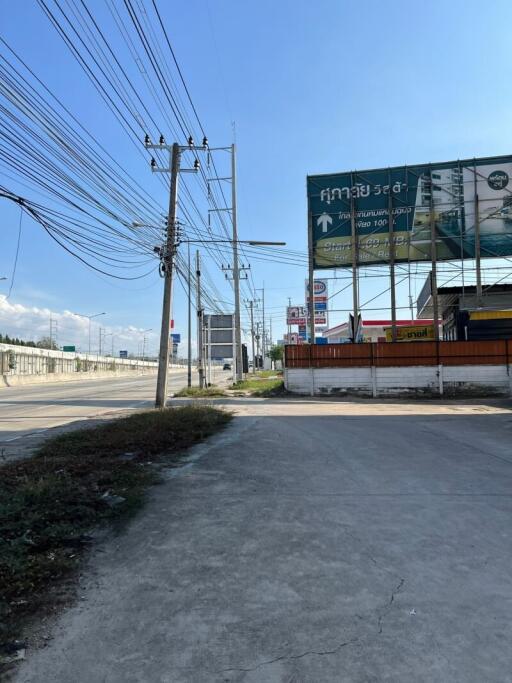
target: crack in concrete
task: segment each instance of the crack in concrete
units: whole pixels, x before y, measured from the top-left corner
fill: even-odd
[[[362,636],[358,636],[349,640],[341,642],[337,646],[330,650],[309,650],[299,654],[289,654],[281,655],[270,660],[266,660],[251,667],[231,667],[213,672],[219,674],[233,672],[242,672],[246,673],[255,671],[264,666],[267,666],[283,660],[297,660],[307,656],[316,655],[320,656],[336,654],[344,647],[360,640]],[[384,618],[389,612],[395,600],[395,596],[401,591],[405,583],[405,579],[401,578],[399,583],[392,592],[389,600],[383,609],[378,619],[378,634],[382,634],[383,630],[382,623]],[[359,614],[355,616],[362,618]]]
[[[383,630],[382,623],[384,618],[389,612],[391,608],[394,601],[395,597],[400,591],[405,583],[405,579],[401,578],[399,583],[392,593],[390,599],[388,603],[385,607],[383,612],[379,615],[378,622],[378,633],[382,634]]]
[[[295,660],[312,655],[317,655],[319,656],[335,654],[345,646],[355,643],[359,638],[358,636],[347,641],[344,641],[331,650],[320,650],[322,651],[309,650],[299,654],[281,655],[271,660],[267,660],[259,663],[252,667],[247,668],[239,667],[234,667],[220,670],[214,673],[224,673],[237,671],[240,672],[252,672],[262,667],[284,660]]]

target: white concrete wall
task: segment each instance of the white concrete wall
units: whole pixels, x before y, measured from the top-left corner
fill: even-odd
[[[286,368],[284,372],[285,388],[292,393],[307,395],[349,394],[370,396],[425,395],[466,395],[470,394],[491,395],[512,395],[512,368],[507,369],[507,365],[465,365],[463,366],[434,366],[339,368]]]
[[[0,386],[15,386],[25,384],[36,384],[50,382],[75,381],[75,380],[146,374],[155,374],[158,366],[157,362],[134,359],[125,359],[107,356],[102,356],[58,351],[0,343]],[[170,367],[179,370],[184,366],[175,364]]]

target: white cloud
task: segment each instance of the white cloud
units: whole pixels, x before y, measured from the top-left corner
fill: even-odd
[[[89,320],[69,311],[54,311],[48,308],[31,307],[13,303],[7,299],[4,295],[0,295],[0,333],[19,338],[36,341],[43,337],[48,337],[50,333],[50,316],[52,320],[52,332],[59,345],[74,344],[78,350],[85,352],[88,350],[89,336]],[[119,349],[126,349],[130,352],[135,353],[140,352],[144,336],[146,337],[146,353],[155,353],[158,343],[158,335],[154,332],[146,332],[143,336],[143,328],[132,326],[123,327],[103,325],[101,317],[91,321],[91,352],[97,352],[99,344],[99,330],[100,324],[106,331],[106,338],[101,344],[108,354],[112,348],[112,332],[114,336],[114,352],[116,356]]]

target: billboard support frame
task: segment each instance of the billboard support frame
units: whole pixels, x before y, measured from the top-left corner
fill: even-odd
[[[312,214],[308,199],[308,250],[309,254],[308,267],[309,291],[309,302],[307,302],[307,308],[309,316],[309,339],[311,344],[315,344],[315,318],[314,295],[314,269],[313,236]]]
[[[396,310],[396,299],[395,276],[395,243],[394,234],[393,211],[393,204],[392,195],[390,191],[388,198],[388,213],[389,235],[389,259],[390,281],[390,295],[392,330],[392,340],[394,343],[397,339]],[[391,172],[388,170],[389,183],[391,187]]]
[[[439,341],[439,310],[438,299],[437,276],[437,229],[434,211],[435,211],[433,192],[433,185],[432,170],[431,166],[429,170],[430,190],[430,200],[429,204],[431,243],[431,289],[433,305],[434,335],[436,342]]]
[[[351,194],[350,201],[351,238],[352,248],[352,279],[353,301],[353,313],[354,321],[353,342],[357,341],[355,332],[356,328],[355,326],[358,319],[359,300],[358,285],[358,268],[357,264],[358,260],[358,246],[356,226],[356,218],[355,199]],[[353,175],[351,172],[351,184],[353,187]]]
[[[477,188],[477,180],[476,159],[473,167],[474,179],[474,194],[475,216],[475,257],[476,279],[476,294],[477,306],[481,308],[482,302],[482,292],[481,269],[480,229],[479,200]]]

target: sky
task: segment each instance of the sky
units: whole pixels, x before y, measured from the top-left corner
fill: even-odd
[[[240,239],[285,240],[288,249],[307,251],[306,174],[332,172],[510,153],[509,125],[512,94],[509,87],[512,66],[509,51],[512,4],[499,0],[489,2],[432,0],[427,3],[333,0],[261,0],[256,3],[227,0],[159,1],[160,10],[191,96],[205,126],[211,146],[237,145],[238,217]],[[58,342],[87,347],[87,321],[71,314],[106,313],[98,319],[116,338],[116,347],[137,351],[146,330],[150,350],[156,352],[161,312],[162,281],[156,272],[143,280],[127,283],[92,272],[54,243],[39,225],[24,215],[18,257],[13,281],[20,217],[19,208],[0,198],[1,247],[0,252],[0,280],[0,332],[36,338],[48,334],[50,314],[59,322]],[[115,157],[164,208],[167,203],[166,189],[151,176],[150,170],[90,84],[36,2],[23,0],[0,6],[0,35],[10,44]],[[244,284],[243,299],[254,297],[254,288],[265,287],[266,320],[272,317],[273,339],[281,339],[285,330],[285,309],[289,296],[293,304],[303,304],[306,266],[256,260],[254,252],[242,262],[251,265],[250,279]],[[90,11],[106,30],[112,49],[126,59],[132,74],[137,71],[117,33],[111,30],[105,0],[86,0]],[[222,272],[204,254],[204,264],[221,295],[226,312],[232,310],[232,291]],[[351,304],[350,288],[331,299],[330,324],[346,321]],[[175,330],[186,338],[187,307],[184,291],[177,285],[174,297]],[[370,299],[388,288],[386,269],[380,278],[362,279],[361,300]],[[0,183],[27,197],[42,198],[13,179],[5,165],[0,165]],[[384,294],[371,305],[382,310],[365,312],[366,318],[388,318],[389,295]],[[336,271],[341,279],[330,282],[330,294],[346,286],[348,273]],[[398,286],[399,306],[409,305],[406,283]],[[423,284],[418,277],[410,293],[414,298]],[[98,340],[98,322],[93,323],[93,339]],[[248,313],[244,308],[243,325],[248,330]],[[229,170],[221,157],[219,167]],[[115,0],[120,12],[124,4]]]

